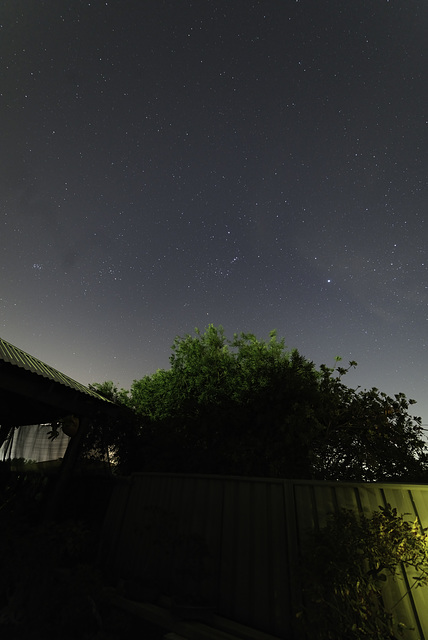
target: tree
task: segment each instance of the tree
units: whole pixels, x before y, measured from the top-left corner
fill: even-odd
[[[127,409],[120,418],[94,418],[82,444],[82,455],[84,459],[94,462],[114,462],[119,471],[124,473],[132,471],[132,452],[139,439],[137,425],[134,412],[128,408],[129,402],[128,390],[120,389],[111,380],[103,383],[94,383],[87,385],[90,389],[111,401]]]
[[[93,383],[88,385],[88,388],[93,391],[94,391],[103,397],[117,404],[127,405],[129,400],[128,392],[123,388],[119,390],[116,384],[112,381],[106,381],[103,383]]]
[[[226,338],[222,327],[210,325],[203,333],[197,330],[195,336],[177,337],[173,343],[170,370],[162,370],[133,383],[128,401],[141,420],[139,455],[134,464],[140,469],[204,472],[284,477],[366,481],[383,479],[420,480],[427,471],[427,452],[419,419],[408,415],[409,402],[403,394],[390,397],[376,389],[360,390],[346,387],[341,378],[357,363],[351,362],[348,368],[322,366],[318,369],[295,349],[287,350],[283,339],[279,340],[273,330],[268,341],[259,340],[252,334],[235,334],[231,341]]]
[[[307,466],[306,443],[295,438],[295,431],[286,428],[295,404],[316,392],[317,375],[312,365],[295,351],[288,353],[282,340],[278,342],[274,331],[267,343],[258,340],[251,334],[235,335],[231,342],[225,338],[223,329],[210,326],[205,333],[196,332],[196,337],[175,338],[170,371],[159,371],[134,383],[131,390],[131,402],[140,416],[150,422],[150,441],[158,440],[157,445],[165,452],[169,442],[173,442],[173,463],[186,470],[259,475],[278,475],[286,458],[299,475],[307,475],[308,469],[298,469],[299,465]],[[288,407],[288,412],[278,412],[279,405]],[[294,425],[299,417],[294,416]]]
[[[360,480],[366,481],[387,480],[417,481],[426,478],[427,464],[427,445],[423,438],[423,432],[420,418],[408,414],[409,408],[415,401],[407,398],[402,392],[391,397],[375,388],[364,390],[348,388],[342,381],[342,377],[352,367],[357,365],[352,361],[347,369],[338,367],[334,370],[322,366],[320,392],[322,400],[318,418],[322,428],[315,444],[317,449],[316,476],[323,479]]]

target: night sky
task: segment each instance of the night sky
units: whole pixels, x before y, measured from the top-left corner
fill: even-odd
[[[390,394],[402,391],[419,402],[411,411],[428,423],[428,258],[427,254],[428,84],[428,2],[411,0],[91,0],[2,0],[0,12],[0,201],[1,243],[0,336],[83,383],[111,380],[128,389],[133,380],[167,367],[174,338],[210,324],[223,325],[228,336],[245,330],[266,339],[272,329],[314,363],[333,365],[336,354],[360,364],[345,380],[350,386],[376,387]]]

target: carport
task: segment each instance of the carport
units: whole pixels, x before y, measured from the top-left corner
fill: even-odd
[[[50,498],[48,512],[53,509],[59,496],[71,474],[79,453],[81,442],[93,419],[118,419],[124,416],[124,409],[40,360],[0,338],[0,448],[13,434],[14,430],[22,426],[47,424],[58,425],[65,421],[72,427],[68,433],[71,437],[62,461],[55,487]]]

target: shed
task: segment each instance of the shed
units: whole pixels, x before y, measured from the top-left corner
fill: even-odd
[[[4,443],[14,429],[21,426],[54,423],[71,415],[79,419],[79,427],[75,436],[71,438],[64,456],[58,483],[58,491],[70,474],[78,454],[80,442],[89,427],[90,421],[97,417],[117,419],[124,416],[124,409],[54,368],[6,341],[0,338],[0,446]]]
[[[119,407],[102,396],[31,355],[0,338],[0,446],[4,440],[4,434],[9,427],[54,422],[70,414],[83,418],[103,414],[117,417]]]

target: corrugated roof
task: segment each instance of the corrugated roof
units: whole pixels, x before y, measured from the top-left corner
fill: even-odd
[[[0,338],[0,360],[7,363],[25,370],[57,383],[111,404],[107,399],[52,367],[31,355]]]

